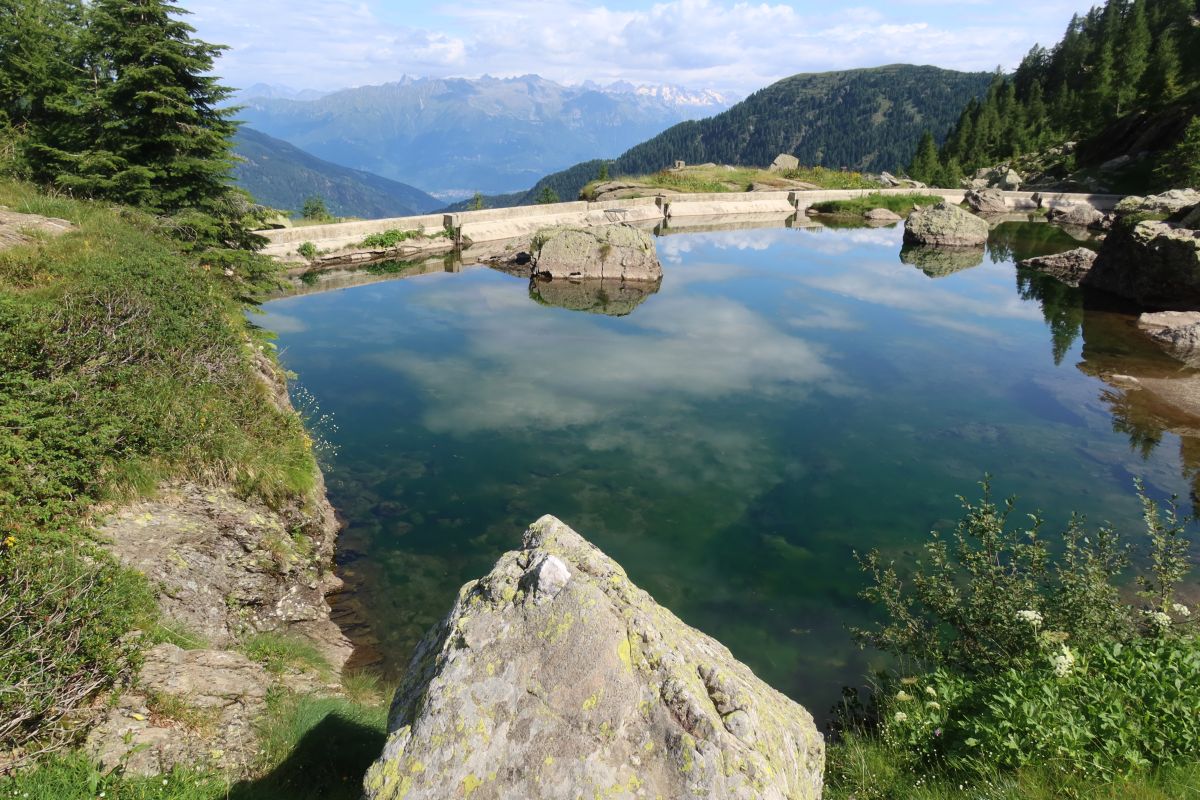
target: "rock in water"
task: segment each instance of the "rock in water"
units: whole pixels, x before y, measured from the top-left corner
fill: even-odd
[[[1050,221],[1062,225],[1073,225],[1081,227],[1097,226],[1103,221],[1104,215],[1089,204],[1073,204],[1062,207],[1052,208],[1047,215]]]
[[[1095,251],[1085,248],[1077,248],[1072,250],[1057,254],[1026,259],[1020,262],[1021,266],[1036,269],[1046,273],[1066,284],[1073,287],[1079,285],[1084,275],[1090,270],[1097,255]]]
[[[1130,196],[1123,199],[1118,203],[1115,209],[1118,214],[1131,214],[1140,212],[1173,214],[1190,207],[1200,204],[1200,191],[1193,189],[1173,189],[1158,195],[1146,196]]]
[[[1144,330],[1154,339],[1164,345],[1168,352],[1176,358],[1193,367],[1200,367],[1200,312],[1168,312],[1142,313],[1138,321],[1139,327]]]
[[[527,530],[521,549],[504,554],[489,574],[462,587],[450,615],[420,643],[392,706],[387,745],[364,779],[367,800],[433,800],[468,796],[475,800],[558,800],[562,798],[710,798],[817,799],[822,792],[825,743],[808,712],[758,679],[721,644],[688,626],[631,583],[621,567],[555,517],[544,516]]]
[[[800,165],[798,160],[795,156],[785,153],[778,155],[769,167],[769,171],[774,172],[780,172],[798,169]]]
[[[659,281],[662,276],[662,269],[656,251],[653,237],[647,232],[625,224],[590,228],[557,226],[540,230],[534,235],[531,245],[533,257],[532,274],[545,277],[581,279],[592,278],[615,279],[621,281]]]
[[[870,221],[887,222],[895,222],[900,221],[902,217],[889,209],[883,208],[874,208],[864,213],[864,218]]]
[[[930,278],[940,278],[981,265],[986,252],[983,247],[967,248],[951,248],[916,245],[902,248],[900,256],[901,262],[918,267]]]
[[[942,201],[932,208],[915,211],[906,219],[904,238],[905,243],[944,247],[977,247],[986,243],[990,227],[987,222],[958,207]]]
[[[973,212],[983,214],[1003,214],[1009,211],[1002,191],[994,188],[985,188],[983,189],[969,189],[965,195],[965,201]]]
[[[615,280],[592,279],[582,280],[549,280],[534,278],[530,281],[529,291],[531,299],[540,304],[564,308],[571,310],[615,316],[624,316],[630,314],[649,297],[658,291],[660,283],[642,281],[625,283]]]
[[[1145,306],[1163,309],[1188,310],[1200,308],[1200,231],[1158,221],[1138,221],[1136,216],[1116,223],[1107,237],[1093,266],[1080,283],[1131,299]]]

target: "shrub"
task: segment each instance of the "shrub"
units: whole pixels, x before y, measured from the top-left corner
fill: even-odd
[[[316,221],[324,221],[332,218],[328,210],[324,199],[319,196],[311,196],[305,200],[301,210],[301,216],[305,219]]]
[[[3,634],[0,638],[0,750],[14,750],[37,740],[42,751],[52,749],[69,738],[79,720],[71,718],[74,711],[96,693],[111,687],[136,661],[140,646],[138,638],[129,636],[129,632],[154,620],[153,596],[143,577],[116,564],[108,554],[90,547],[57,545],[9,535],[0,546],[0,618],[3,622]]]
[[[297,253],[303,257],[310,260],[316,257],[319,252],[313,242],[309,241],[306,241],[297,247]]]

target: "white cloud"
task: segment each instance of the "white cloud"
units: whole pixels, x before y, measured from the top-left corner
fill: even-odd
[[[1033,43],[1051,44],[1059,38],[1072,12],[1081,8],[1077,2],[954,2],[924,0],[839,8],[809,3],[670,0],[627,9],[628,2],[573,0],[464,0],[430,9],[412,9],[382,0],[355,2],[351,0],[267,0],[235,5],[223,0],[192,0],[187,4],[202,37],[232,46],[217,70],[230,81],[241,86],[262,82],[321,88],[387,82],[403,75],[515,75],[533,73],[564,82],[622,79],[648,83],[672,83],[748,92],[794,73],[904,62],[977,70],[1014,66]]]

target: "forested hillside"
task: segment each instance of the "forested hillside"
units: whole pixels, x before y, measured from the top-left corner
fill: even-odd
[[[1149,154],[1140,173],[1148,188],[1185,182],[1186,168],[1172,152],[1200,110],[1200,3],[1195,0],[1111,0],[1082,16],[1074,15],[1062,40],[1051,49],[1034,46],[1013,75],[996,79],[982,99],[969,101],[938,155],[938,164],[915,165],[918,179],[929,180],[928,170],[940,169],[946,176],[960,175],[1017,156],[1074,141],[1081,143],[1066,171],[1126,155]],[[1192,124],[1192,135],[1200,145],[1200,125]]]
[[[764,88],[728,110],[709,119],[681,123],[632,148],[613,161],[587,161],[543,178],[521,199],[521,204],[533,203],[548,186],[562,199],[574,199],[587,182],[596,178],[603,163],[613,177],[651,173],[667,167],[677,160],[766,167],[780,153],[792,153],[805,165],[872,171],[897,170],[910,163],[923,130],[934,130],[940,139],[952,126],[960,108],[984,94],[993,76],[987,73],[966,73],[926,66],[892,65],[875,68],[795,75]]]
[[[443,207],[444,203],[414,187],[376,175],[327,162],[287,143],[243,126],[234,137],[236,155],[243,159],[234,166],[234,175],[239,185],[261,202],[284,210],[299,210],[309,196],[323,197],[330,212],[336,216],[352,216],[373,218],[425,214]]]

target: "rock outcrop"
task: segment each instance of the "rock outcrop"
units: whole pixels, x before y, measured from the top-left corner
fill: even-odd
[[[1007,214],[1009,210],[1002,191],[994,188],[984,188],[982,189],[969,189],[965,194],[965,201],[970,209],[977,214]]]
[[[1020,262],[1021,266],[1039,270],[1048,274],[1069,286],[1079,286],[1083,278],[1091,268],[1097,256],[1096,251],[1086,248],[1077,248],[1057,254],[1026,259]]]
[[[901,216],[890,210],[885,208],[875,208],[864,213],[864,217],[867,221],[892,223],[902,220]]]
[[[77,228],[74,224],[66,220],[10,211],[4,207],[0,207],[0,250],[28,243],[36,236],[57,236]]]
[[[631,583],[621,567],[559,520],[546,515],[528,528],[521,549],[504,554],[489,574],[462,587],[450,614],[419,645],[392,706],[386,750],[367,773],[364,786],[367,800],[428,800],[468,796],[475,800],[547,800],[563,798],[761,798],[803,800],[821,796],[825,745],[809,713],[759,680],[721,644],[686,625]]]
[[[1139,222],[1135,216],[1117,222],[1108,235],[1093,266],[1081,283],[1130,299],[1150,308],[1177,310],[1200,309],[1200,231],[1161,221],[1149,220]]]
[[[640,281],[655,282],[661,280],[662,271],[652,235],[646,231],[624,224],[592,228],[557,226],[537,231],[531,242],[532,270],[533,275],[551,278],[616,280],[621,282]]]
[[[1125,215],[1137,213],[1158,213],[1170,215],[1195,206],[1200,205],[1200,191],[1193,189],[1174,189],[1158,195],[1146,196],[1130,196],[1123,199],[1115,206],[1115,211],[1119,214]]]
[[[272,677],[263,667],[238,653],[212,649],[186,650],[165,642],[147,651],[136,688],[124,692],[88,737],[85,749],[103,766],[139,775],[158,775],[178,765],[239,773],[256,763],[259,743],[253,726],[256,718],[264,712]]]
[[[904,238],[905,244],[941,247],[976,247],[986,244],[990,227],[986,221],[956,206],[943,201],[932,208],[913,211],[906,220]]]

